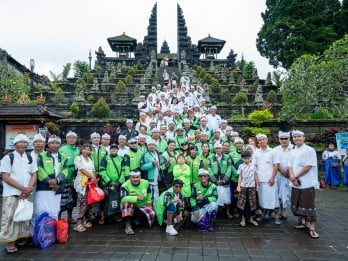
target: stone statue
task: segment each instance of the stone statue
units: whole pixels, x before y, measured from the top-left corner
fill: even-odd
[[[105,70],[104,75],[104,77],[102,82],[104,83],[108,83],[109,81],[108,73],[107,70]]]
[[[258,103],[262,103],[264,102],[263,95],[263,90],[262,85],[259,84],[257,87],[255,97],[255,102]]]
[[[93,84],[91,90],[92,91],[99,91],[98,83],[98,79],[96,78],[93,79]]]
[[[186,62],[186,53],[183,49],[180,54],[180,56],[181,60],[185,60]]]
[[[271,76],[271,72],[268,72],[267,75],[265,82],[265,85],[272,85]]]

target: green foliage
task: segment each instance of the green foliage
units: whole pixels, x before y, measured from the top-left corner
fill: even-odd
[[[84,79],[80,78],[78,78],[75,82],[75,86],[78,87],[82,88],[84,91],[87,87],[87,85]]]
[[[253,73],[256,68],[255,63],[252,61],[246,61],[242,56],[242,59],[237,61],[236,64],[241,71],[244,78],[247,79],[252,79],[253,77]]]
[[[58,103],[64,103],[65,99],[64,93],[62,89],[59,86],[57,90],[56,89],[55,97],[55,101]]]
[[[95,100],[94,96],[92,95],[88,95],[87,100],[89,103],[93,103]]]
[[[86,76],[86,79],[87,83],[92,84],[94,80],[94,74],[90,72],[88,72]]]
[[[20,96],[24,93],[29,95],[30,89],[30,85],[29,85],[23,81],[25,81],[21,75],[20,75],[11,67],[3,65],[0,65],[0,92],[2,97],[1,98],[7,94],[9,98],[13,101],[17,101]]]
[[[282,86],[284,80],[283,73],[278,71],[273,71],[272,74],[272,81],[275,86],[279,88]]]
[[[277,102],[277,94],[274,90],[270,90],[267,96],[267,100],[266,98],[267,102],[268,102],[272,104]]]
[[[74,75],[76,77],[87,79],[87,75],[90,70],[89,71],[89,66],[87,62],[78,60],[76,61],[75,61],[73,65]]]
[[[75,115],[77,115],[78,114],[80,109],[78,104],[75,102],[73,102],[70,107],[71,112]]]
[[[141,62],[139,60],[136,65],[137,69],[139,70],[143,70],[144,68]]]
[[[214,79],[210,87],[211,91],[211,92],[216,94],[221,92],[221,87],[218,81]]]
[[[48,131],[52,134],[59,135],[60,131],[59,127],[56,123],[52,122],[46,122],[45,126],[47,127]]]
[[[233,99],[233,103],[241,106],[245,105],[248,101],[248,97],[247,97],[246,93],[240,91],[240,92],[237,93]]]
[[[223,102],[223,103],[228,104],[231,102],[231,98],[229,89],[226,88],[222,90],[221,93],[222,98],[221,96],[221,98]]]
[[[98,64],[95,68],[95,70],[98,76],[98,78],[101,78],[101,74],[103,70],[101,66],[99,65]]]
[[[206,71],[202,79],[202,82],[210,85],[211,84],[213,83],[213,79],[211,75],[208,73]]]
[[[335,20],[335,14],[339,12],[340,6],[339,0],[310,0],[306,1],[300,0],[287,1],[283,0],[280,1],[266,0],[266,9],[262,16],[264,23],[258,34],[256,42],[257,48],[261,55],[269,59],[269,63],[276,67],[281,66],[288,69],[297,58],[305,54],[317,54],[322,52],[334,41],[339,38],[334,28]]]
[[[261,133],[266,135],[269,136],[271,135],[271,132],[269,128],[252,127],[246,126],[248,127],[244,127],[242,131],[244,137],[254,137],[258,134]]]
[[[255,110],[248,115],[248,119],[256,126],[260,126],[264,121],[267,121],[273,119],[274,117],[271,112],[267,109],[263,110]]]
[[[120,79],[116,85],[115,90],[117,92],[125,92],[126,90],[126,84],[121,80]]]
[[[311,117],[331,117],[329,114],[338,115],[343,119],[348,113],[347,106],[340,106],[347,103],[348,99],[348,89],[347,91],[348,77],[347,71],[348,65],[348,33],[344,38],[333,43],[329,49],[325,51],[323,55],[319,56],[311,55],[303,55],[293,64],[288,72],[288,76],[284,83],[281,91],[283,104],[281,112],[281,117],[288,121],[293,121],[307,115],[314,113]],[[327,110],[331,113],[322,113]]]
[[[132,84],[133,81],[133,77],[132,76],[128,74],[125,78],[125,81],[126,85]]]
[[[104,99],[105,98],[100,98],[92,107],[91,112],[93,117],[95,118],[99,118],[101,119],[110,117],[110,110],[109,106]]]
[[[69,74],[71,70],[71,63],[66,63],[63,67],[62,77],[63,79],[67,79]]]
[[[241,120],[245,120],[245,116],[244,116],[241,114],[233,114],[235,115],[231,115],[227,117],[227,121],[232,121]]]

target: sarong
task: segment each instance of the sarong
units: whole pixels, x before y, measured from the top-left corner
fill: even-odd
[[[292,188],[291,201],[291,209],[294,215],[296,216],[303,217],[306,221],[307,222],[315,222],[317,218],[315,203],[315,195],[314,188],[312,187],[310,188],[302,189]]]
[[[68,209],[71,209],[76,206],[76,193],[72,183],[64,183],[64,187],[62,192],[61,195],[61,201],[60,205],[61,211],[64,211]]]
[[[145,216],[150,227],[152,227],[155,217],[155,213],[153,209],[151,207],[145,206],[141,206],[143,207],[137,207]],[[121,207],[122,218],[123,217],[133,217],[135,210],[136,209],[135,204],[126,202]]]
[[[338,163],[338,159],[335,159],[331,157],[325,160],[325,184],[329,186],[338,186],[340,181],[340,176],[339,167],[332,166],[333,164],[337,164]]]
[[[0,238],[0,242],[4,242],[8,243],[13,242],[19,239],[29,237],[30,231],[30,221],[17,222],[13,222],[13,217],[19,201],[19,196],[9,196],[7,197],[3,197],[2,202],[1,225]]]

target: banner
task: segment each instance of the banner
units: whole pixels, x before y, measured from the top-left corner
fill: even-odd
[[[5,145],[5,149],[8,150],[13,150],[15,149],[13,145],[13,140],[16,135],[21,133],[27,135],[29,138],[29,143],[28,148],[29,150],[33,149],[33,145],[32,142],[35,134],[37,134],[39,129],[39,125],[37,124],[17,124],[19,125],[14,124],[12,125],[6,125]]]
[[[336,138],[337,148],[341,155],[346,155],[346,149],[348,149],[348,132],[343,132],[341,133],[336,133]]]

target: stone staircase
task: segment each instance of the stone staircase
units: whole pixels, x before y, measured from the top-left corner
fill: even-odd
[[[161,84],[163,87],[164,82],[163,78],[163,74],[164,70],[167,70],[168,73],[171,78],[173,71],[177,76],[177,82],[179,82],[181,75],[181,73],[178,67],[177,66],[175,67],[157,67],[156,75],[156,79],[157,83]]]

